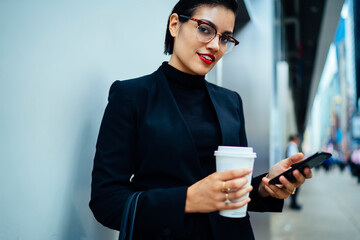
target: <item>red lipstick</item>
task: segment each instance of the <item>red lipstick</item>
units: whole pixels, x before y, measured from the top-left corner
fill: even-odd
[[[200,59],[204,62],[208,64],[212,64],[215,60],[215,56],[211,54],[202,54],[198,53]]]

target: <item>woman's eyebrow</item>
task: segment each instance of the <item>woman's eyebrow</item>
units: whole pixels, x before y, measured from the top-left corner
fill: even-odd
[[[222,32],[224,33],[222,34],[233,35],[233,32],[231,31],[226,31],[224,32]]]

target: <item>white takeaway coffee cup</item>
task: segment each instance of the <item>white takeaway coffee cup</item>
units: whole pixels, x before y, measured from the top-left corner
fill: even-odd
[[[254,162],[257,154],[253,152],[253,148],[249,147],[241,147],[223,146],[219,146],[217,152],[216,150],[214,154],[216,158],[216,166],[217,172],[220,172],[237,169],[248,169],[253,170]],[[236,218],[241,218],[246,216],[247,208],[247,204],[242,207],[237,209],[227,210],[221,210],[219,214],[225,217]],[[248,187],[251,183],[252,173],[247,175],[248,182],[244,187]],[[245,198],[246,198],[250,195],[247,194],[241,198],[233,200],[231,201],[240,201]]]

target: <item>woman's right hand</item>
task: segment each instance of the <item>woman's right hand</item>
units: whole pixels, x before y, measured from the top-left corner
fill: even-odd
[[[239,208],[251,201],[249,197],[245,198],[240,201],[232,202],[226,201],[226,194],[228,194],[228,200],[234,200],[242,197],[252,190],[252,185],[244,187],[248,181],[246,175],[250,174],[252,170],[244,169],[237,170],[234,170],[222,172],[216,172],[195,183],[188,188],[185,209],[185,213],[196,213],[194,212],[206,213],[221,210],[234,209]],[[223,191],[223,187],[231,189],[228,193]]]

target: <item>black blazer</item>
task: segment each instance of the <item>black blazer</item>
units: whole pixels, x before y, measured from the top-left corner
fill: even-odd
[[[107,105],[101,125],[97,143],[92,176],[92,188],[90,206],[97,220],[107,227],[119,230],[123,206],[130,193],[140,190],[146,191],[140,197],[136,218],[134,239],[191,239],[194,225],[202,217],[208,217],[212,229],[203,229],[199,231],[211,231],[215,239],[253,239],[253,234],[248,216],[244,218],[234,219],[222,217],[216,212],[205,214],[184,214],[187,187],[201,179],[201,171],[196,149],[191,133],[176,103],[162,69],[160,68],[152,74],[128,81],[116,81],[111,87]],[[234,92],[206,82],[207,90],[219,120],[222,137],[222,145],[233,146],[247,146],[242,103],[240,96]],[[249,211],[282,211],[283,200],[269,198],[261,198],[257,190],[262,176],[253,179],[252,184],[254,188],[250,195],[252,200],[247,207]]]

